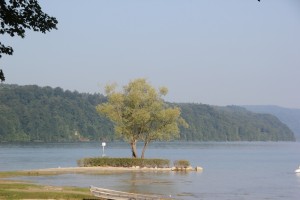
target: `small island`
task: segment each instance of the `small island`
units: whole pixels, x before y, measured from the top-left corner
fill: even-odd
[[[173,166],[170,165],[170,160],[164,159],[152,159],[130,158],[117,158],[99,157],[94,158],[86,158],[78,160],[77,163],[79,167],[78,170],[82,168],[100,170],[119,170],[130,171],[128,170],[135,171],[151,171],[155,170],[164,171],[199,171],[197,172],[203,171],[203,168],[199,166],[195,167],[190,166],[190,162],[186,160],[177,160],[173,162]]]

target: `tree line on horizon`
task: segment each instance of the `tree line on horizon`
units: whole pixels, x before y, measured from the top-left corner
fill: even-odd
[[[62,88],[40,87],[36,85],[21,86],[6,84],[0,84],[0,142],[64,142],[87,141],[113,141],[119,139],[115,137],[113,123],[108,119],[98,114],[96,110],[96,106],[107,101],[107,97],[101,94],[96,94],[80,93],[76,91],[63,90]],[[232,106],[222,107],[191,103],[167,103],[180,108],[182,118],[189,124],[189,128],[181,128],[179,140],[184,141],[295,141],[294,133],[284,124],[272,115],[266,114],[257,114],[237,106]]]

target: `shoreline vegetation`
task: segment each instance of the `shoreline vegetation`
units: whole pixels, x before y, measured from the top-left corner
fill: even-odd
[[[198,166],[194,168],[191,166],[189,161],[181,159],[173,161],[173,167],[171,167],[170,160],[166,159],[148,158],[147,159],[143,158],[124,158],[104,157],[96,157],[92,158],[84,158],[77,161],[77,165],[80,167],[99,167],[95,170],[121,170],[130,171],[134,170],[143,171],[151,171],[155,170],[162,171],[202,171],[203,169],[202,167]],[[81,170],[76,168],[75,168],[75,170]]]

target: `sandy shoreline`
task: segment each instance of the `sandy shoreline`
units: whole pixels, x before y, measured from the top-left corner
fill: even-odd
[[[60,167],[56,168],[47,168],[43,169],[25,170],[22,171],[31,173],[38,172],[55,172],[59,173],[60,172],[65,173],[70,172],[75,173],[79,173],[98,172],[105,172],[110,171],[108,172],[119,171],[170,171],[173,169],[171,168],[149,168],[131,167]]]
[[[112,172],[119,172],[138,171],[144,172],[157,171],[164,171],[166,172],[171,171],[169,172],[174,171],[174,168],[150,168],[142,167],[144,168],[138,167],[59,167],[57,168],[50,168],[40,169],[28,170],[24,170],[22,171],[30,174],[31,173],[38,173],[36,174],[43,173],[93,173]],[[200,171],[204,170],[201,167],[197,167],[197,169],[193,168],[188,168],[187,171]]]
[[[192,168],[192,167],[185,169],[179,170],[174,168],[149,168],[143,167],[145,168],[135,167],[60,167],[56,168],[52,168],[36,169],[26,170],[10,171],[6,171],[0,172],[0,179],[2,178],[6,178],[20,176],[38,176],[49,175],[70,174],[108,174],[123,173],[130,172],[171,172],[176,171],[197,172],[203,172],[203,168],[201,167]]]

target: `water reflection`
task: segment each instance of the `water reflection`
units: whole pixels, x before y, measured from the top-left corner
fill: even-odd
[[[197,193],[195,189],[196,183],[198,179],[199,182],[199,176],[202,174],[198,172],[173,172],[169,171],[165,172],[157,172],[125,172],[102,174],[66,174],[51,176],[16,177],[12,179],[21,180],[35,182],[39,184],[61,186],[71,186],[88,187],[91,185],[98,187],[122,191],[134,193],[153,194],[160,194],[158,195],[177,197],[181,198],[188,199],[187,197],[194,198]]]
[[[123,175],[118,175],[114,182],[113,186],[110,189],[123,191],[135,193],[139,193],[158,194],[166,196],[179,197],[185,196],[184,199],[189,199],[186,197],[195,197],[196,193],[195,187],[197,187],[196,181],[197,183],[199,180],[199,176],[201,176],[201,172],[184,172],[186,171],[174,172],[169,171],[167,172],[161,172],[158,171],[154,172],[132,172],[121,174]],[[95,185],[101,187],[111,187],[104,182],[102,182],[101,185]]]
[[[176,185],[173,179],[170,179],[170,173],[172,172],[130,172],[127,176],[123,176],[119,181],[117,184],[116,189],[118,190],[131,192],[136,193],[147,193],[158,194],[167,195],[174,194],[177,190]]]

